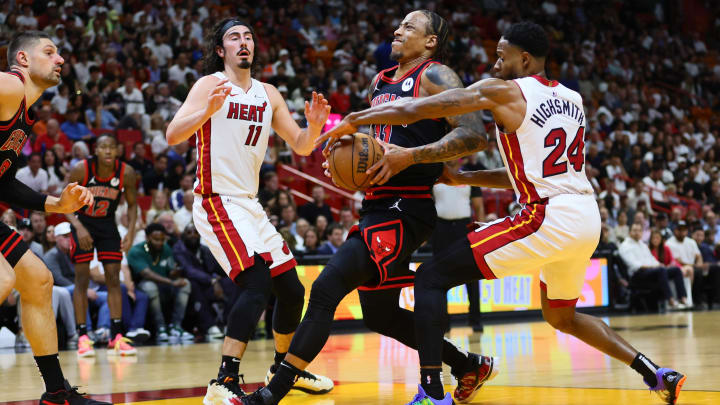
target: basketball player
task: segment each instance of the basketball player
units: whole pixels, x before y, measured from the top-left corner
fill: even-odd
[[[64,61],[47,34],[37,31],[25,31],[14,36],[9,44],[7,57],[12,71],[0,75],[0,199],[10,204],[33,210],[61,213],[73,212],[93,202],[93,196],[87,189],[75,183],[70,183],[58,198],[37,193],[15,178],[19,158],[35,119],[29,108],[42,94],[45,90],[60,83],[60,72]],[[65,380],[58,359],[56,321],[51,302],[53,280],[50,272],[42,261],[30,251],[22,236],[4,224],[0,222],[0,251],[3,257],[0,261],[0,301],[4,301],[14,287],[19,291],[22,305],[22,323],[47,390],[41,397],[40,404],[98,405],[107,403],[86,398]]]
[[[345,242],[331,259],[312,287],[308,310],[291,344],[289,354],[268,386],[241,400],[246,404],[275,404],[286,395],[294,379],[321,350],[328,338],[335,310],[342,298],[353,290],[358,289],[365,324],[374,331],[393,338],[410,347],[417,348],[412,312],[399,307],[399,295],[402,288],[413,284],[414,273],[409,270],[410,255],[432,234],[437,215],[431,193],[432,187],[442,173],[442,163],[427,164],[419,159],[416,164],[393,176],[385,187],[369,187],[364,198],[359,225],[351,230]],[[398,62],[397,66],[378,73],[370,85],[369,96],[372,106],[398,99],[429,96],[450,88],[463,87],[455,72],[440,62],[447,48],[448,24],[441,16],[429,11],[421,10],[409,13],[395,32],[391,57]],[[434,153],[445,153],[457,157],[485,148],[486,137],[479,113],[437,120],[423,120],[406,127],[380,124],[373,127],[373,135],[386,143],[405,146],[433,145]],[[486,379],[491,377],[493,359],[462,352],[446,340],[443,359],[462,383],[463,377],[468,374]],[[453,129],[447,134],[448,125]]]
[[[598,318],[575,312],[575,305],[580,295],[588,262],[599,241],[601,221],[592,188],[584,172],[584,132],[586,123],[581,95],[545,77],[545,59],[549,49],[548,37],[540,25],[528,22],[513,24],[504,34],[497,46],[498,60],[494,67],[497,78],[483,80],[463,89],[449,90],[433,97],[383,105],[350,115],[331,136],[354,132],[353,126],[376,123],[409,124],[418,120],[487,109],[491,111],[495,119],[505,168],[464,173],[447,172],[447,183],[499,188],[513,188],[523,208],[518,214],[486,224],[455,243],[420,267],[415,280],[415,315],[422,376],[420,391],[410,404],[452,404],[451,396],[444,396],[443,388],[438,379],[443,352],[442,327],[447,305],[446,292],[451,287],[481,279],[493,279],[540,268],[542,309],[545,320],[562,332],[570,334],[630,366],[643,376],[645,383],[669,404],[675,403],[686,376],[669,368],[661,368],[635,349]],[[393,152],[398,161],[422,153],[422,148],[403,150],[396,148]],[[467,402],[477,391],[455,391],[456,402]]]
[[[215,26],[208,40],[205,57],[206,75],[195,84],[167,130],[168,144],[173,145],[197,134],[197,180],[194,187],[195,199],[193,213],[196,228],[230,278],[240,286],[241,291],[229,314],[227,331],[222,350],[222,359],[218,377],[210,382],[204,401],[205,405],[226,404],[244,394],[239,385],[239,363],[272,291],[277,298],[273,321],[276,355],[268,374],[272,375],[284,357],[301,317],[304,300],[304,290],[295,270],[296,262],[282,238],[269,221],[257,198],[259,173],[266,151],[271,128],[299,154],[308,155],[327,120],[331,108],[323,96],[313,93],[312,102],[305,105],[305,117],[309,126],[302,130],[292,118],[283,97],[273,85],[259,82],[250,76],[255,53],[254,33],[250,25],[235,19],[225,19]],[[328,393],[333,387],[332,379],[307,372],[299,376],[293,388],[314,394]]]
[[[71,258],[75,264],[75,286],[73,297],[78,335],[78,356],[83,357],[94,356],[93,342],[88,336],[86,318],[88,302],[87,291],[90,278],[90,265],[96,249],[98,260],[103,263],[106,281],[111,322],[108,348],[118,355],[136,355],[136,350],[123,335],[122,316],[122,294],[120,278],[120,264],[123,256],[122,252],[130,248],[134,239],[137,215],[136,202],[136,177],[134,169],[117,158],[117,139],[108,135],[102,135],[96,141],[95,156],[76,164],[71,171],[70,180],[88,188],[94,196],[94,204],[74,214],[65,215],[73,227],[71,251]],[[115,211],[124,192],[128,207],[128,232],[121,241],[115,218]]]

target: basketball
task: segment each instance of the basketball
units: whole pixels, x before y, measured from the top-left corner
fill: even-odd
[[[362,190],[368,187],[371,177],[366,174],[367,169],[369,168],[383,157],[384,153],[384,149],[374,138],[362,133],[356,133],[353,135],[347,135],[342,137],[332,146],[330,154],[328,158],[329,170],[335,183],[342,188],[353,191]]]

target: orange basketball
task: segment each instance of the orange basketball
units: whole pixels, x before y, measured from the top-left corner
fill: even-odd
[[[384,153],[384,149],[374,138],[362,133],[356,133],[353,135],[346,135],[342,137],[332,146],[330,154],[328,158],[329,170],[335,183],[342,188],[353,191],[362,190],[368,187],[371,177],[366,174],[367,169],[369,168],[383,157]]]

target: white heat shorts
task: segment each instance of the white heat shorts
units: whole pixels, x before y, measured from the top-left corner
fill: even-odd
[[[201,237],[210,249],[216,259],[233,281],[241,272],[255,264],[255,254],[259,255],[269,264],[272,277],[279,275],[295,267],[297,263],[282,237],[269,221],[263,208],[255,198],[217,195],[203,196],[196,194],[193,206],[193,216],[194,224]]]
[[[528,204],[515,216],[502,218],[486,224],[469,234],[468,238],[476,262],[485,279],[494,279],[540,269],[541,288],[545,290],[551,307],[574,306],[581,293],[589,260],[596,248],[600,237],[601,221],[597,204],[592,195],[562,194],[551,198],[543,203]]]

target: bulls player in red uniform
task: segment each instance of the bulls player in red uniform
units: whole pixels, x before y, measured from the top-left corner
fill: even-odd
[[[414,273],[409,269],[410,256],[432,233],[437,215],[430,190],[442,172],[442,163],[425,164],[438,153],[460,156],[485,148],[486,136],[479,112],[441,120],[423,120],[408,126],[374,125],[372,132],[376,138],[386,143],[407,147],[427,145],[432,149],[405,170],[392,177],[386,185],[367,189],[361,212],[359,226],[353,229],[313,285],[307,312],[292,341],[288,354],[268,386],[242,399],[243,404],[275,404],[286,395],[296,377],[318,354],[327,340],[336,307],[342,298],[353,290],[358,289],[365,324],[374,331],[393,338],[410,347],[417,348],[412,312],[399,307],[399,296],[402,288],[413,284]],[[448,41],[448,24],[442,17],[430,11],[420,10],[408,14],[395,32],[391,57],[399,63],[395,67],[379,72],[369,85],[370,104],[379,105],[399,99],[429,96],[450,88],[463,87],[456,73],[441,63]],[[459,351],[454,345],[446,341],[442,361],[451,366],[453,374],[462,382],[467,373],[491,378],[493,359]]]
[[[58,84],[63,60],[54,44],[44,32],[27,31],[14,35],[8,47],[8,59],[11,69],[9,73],[0,73],[0,150],[0,200],[10,204],[33,210],[60,213],[70,213],[94,202],[93,196],[87,189],[71,182],[58,198],[37,193],[15,178],[21,153],[35,119],[29,108],[42,94],[45,90]],[[22,305],[22,323],[47,390],[41,397],[40,404],[95,405],[106,403],[86,398],[65,380],[58,359],[56,321],[51,302],[53,279],[50,272],[42,261],[30,251],[28,246],[17,232],[0,222],[0,301],[4,301],[14,287],[19,291]]]
[[[108,134],[97,138],[95,156],[76,164],[70,174],[70,180],[88,188],[94,196],[95,202],[67,218],[73,226],[71,254],[71,258],[75,264],[75,287],[73,296],[78,334],[78,356],[83,357],[94,356],[93,342],[88,336],[86,318],[88,302],[87,291],[90,275],[89,265],[96,249],[98,258],[103,264],[108,295],[108,303],[111,321],[108,348],[120,355],[136,355],[136,350],[123,335],[122,318],[122,293],[120,279],[120,263],[122,259],[122,252],[130,248],[134,239],[137,215],[136,198],[136,176],[133,168],[117,159],[117,140]],[[115,219],[115,212],[123,193],[128,206],[128,231],[122,242]]]

